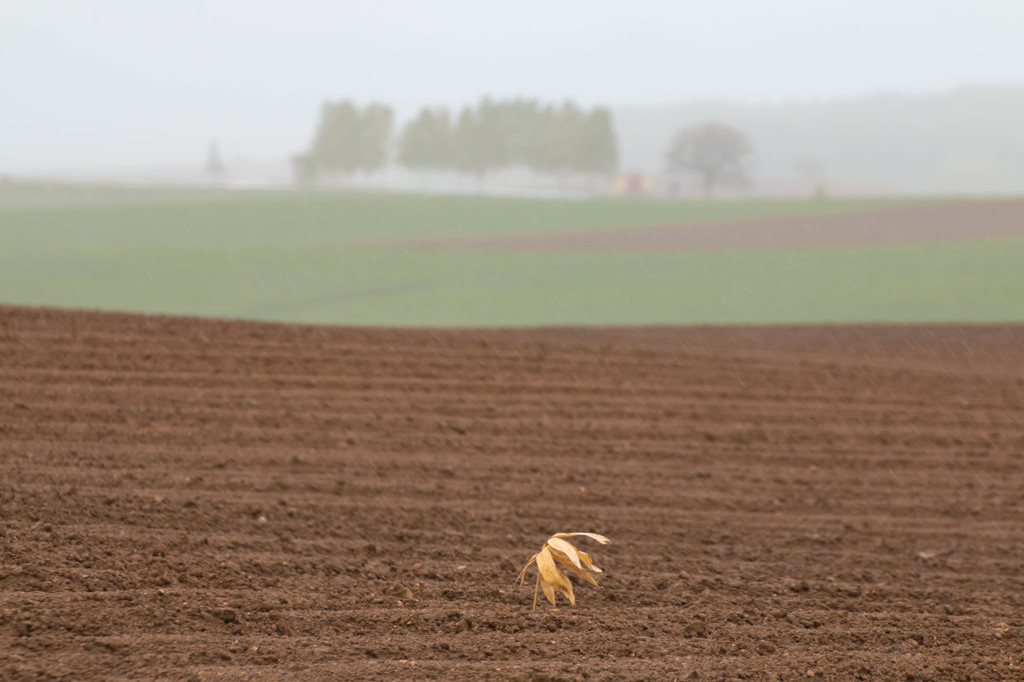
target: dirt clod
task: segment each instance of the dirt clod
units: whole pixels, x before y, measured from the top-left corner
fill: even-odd
[[[225,623],[231,624],[238,623],[238,614],[236,610],[228,608],[224,608],[220,609],[214,609],[211,613],[216,617]]]
[[[398,599],[407,600],[413,598],[413,594],[410,589],[399,583],[392,583],[385,589],[385,593],[391,596],[397,597]]]

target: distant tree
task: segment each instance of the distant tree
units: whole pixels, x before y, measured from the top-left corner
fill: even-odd
[[[469,107],[464,107],[454,127],[452,138],[452,166],[457,170],[474,175],[482,182],[488,171],[500,165],[503,161],[499,158],[500,148],[500,140],[495,139],[496,132],[494,116],[482,106],[476,110]]]
[[[745,135],[732,127],[718,123],[709,123],[682,129],[674,137],[665,157],[668,170],[695,174],[700,177],[704,194],[710,196],[718,186],[746,187],[749,183],[748,168],[752,146]]]
[[[577,142],[575,168],[582,173],[600,174],[613,173],[618,167],[618,144],[614,129],[611,112],[605,108],[598,108],[591,111],[587,116]]]
[[[399,140],[397,160],[405,167],[416,170],[429,169],[437,169],[447,167],[452,164],[452,126],[449,112],[443,109],[432,110],[424,107],[416,119],[406,125]]]
[[[536,110],[532,135],[528,147],[527,159],[530,166],[539,172],[554,174],[562,177],[571,173],[598,174],[613,172],[618,167],[618,146],[610,111],[600,107],[587,113],[571,101],[567,101],[557,108],[549,106]]]
[[[563,178],[570,174],[592,174],[614,172],[618,162],[618,151],[610,111],[599,108],[587,112],[569,100],[558,107],[539,105],[537,101],[524,99],[496,100],[485,96],[474,106],[464,107],[454,121],[446,110],[425,108],[403,128],[397,144],[397,161],[409,169],[448,168],[476,176],[482,184],[493,170],[521,165]],[[316,132],[308,150],[291,158],[296,178],[301,182],[313,182],[320,174],[349,174],[359,171],[373,171],[387,163],[387,146],[390,139],[393,117],[390,108],[374,104],[361,111],[352,101],[324,103]]]
[[[474,109],[467,107],[462,110],[453,132],[453,165],[456,169],[476,175],[482,180],[491,171],[526,162],[528,145],[532,130],[535,104],[524,100],[497,101],[484,97]]]
[[[520,98],[499,103],[502,134],[504,138],[503,159],[508,165],[527,165],[529,160],[529,148],[534,129],[537,123],[539,109],[537,101]]]
[[[322,107],[319,124],[310,148],[306,155],[308,161],[314,172],[323,171],[330,173],[352,174],[361,166],[361,118],[357,107],[353,102],[346,100],[337,103],[325,102]]]
[[[542,107],[535,101],[523,99],[500,101],[483,98],[475,108],[465,107],[461,113],[452,132],[453,166],[461,171],[474,174],[481,178],[493,170],[516,165],[525,165],[536,171],[563,177],[572,173],[601,173],[615,170],[618,158],[617,146],[610,113],[607,109],[596,109],[588,113],[569,100],[556,108],[550,105]]]
[[[567,102],[560,109],[549,105],[539,111],[529,144],[528,161],[531,168],[539,172],[563,176],[574,167],[574,151],[576,147],[575,129],[585,117],[574,104]]]
[[[587,117],[586,113],[573,102],[567,100],[558,111],[554,119],[553,156],[556,172],[560,175],[582,171],[583,167],[584,134]]]
[[[218,144],[215,140],[209,144],[205,170],[208,175],[215,177],[219,177],[225,174],[225,167],[220,155]]]
[[[292,162],[297,176],[300,180],[314,178],[321,173],[348,175],[358,171],[370,172],[384,166],[388,161],[387,146],[391,136],[393,121],[392,109],[383,105],[373,104],[362,111],[350,100],[327,102],[322,106],[320,121],[308,152],[293,157]]]
[[[383,168],[388,162],[388,146],[392,137],[394,117],[392,109],[387,106],[379,104],[371,104],[363,111],[360,123],[360,149],[361,153],[359,170],[370,172]]]

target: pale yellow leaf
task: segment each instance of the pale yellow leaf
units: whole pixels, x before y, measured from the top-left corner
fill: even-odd
[[[568,579],[563,576],[564,580],[564,587],[562,591],[568,598],[571,604],[575,607],[575,597],[573,592],[573,588],[571,583]]]
[[[597,587],[599,585],[596,581],[586,570],[577,567],[572,564],[564,557],[556,553],[554,557],[556,561],[582,580],[593,586]]]
[[[546,597],[552,605],[556,605],[555,596],[554,591],[551,585],[542,579],[540,579],[540,585]]]
[[[542,581],[547,583],[559,589],[563,589],[565,585],[569,584],[568,580],[558,569],[555,563],[551,549],[545,546],[538,555],[536,560]]]
[[[558,537],[552,537],[546,542],[550,547],[565,555],[574,566],[582,568],[580,561],[577,555],[577,549],[570,543]]]
[[[585,536],[595,540],[602,544],[607,544],[611,541],[606,537],[600,534],[585,532],[574,532],[572,533],[557,533],[552,537],[560,538],[578,536]]]
[[[567,577],[562,573],[558,569],[555,562],[554,555],[550,547],[545,546],[537,557],[537,565],[541,576],[542,586],[549,585],[553,588],[563,593],[570,601],[574,606],[575,600],[571,583]]]
[[[600,568],[593,564],[590,555],[584,552],[577,550],[578,556],[584,565],[589,569],[597,573],[604,572]]]
[[[530,559],[524,567],[518,577],[516,582],[521,585],[524,581],[526,572],[536,559],[537,555],[535,553]]]

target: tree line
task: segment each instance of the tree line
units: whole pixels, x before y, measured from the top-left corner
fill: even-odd
[[[318,177],[347,176],[358,172],[373,173],[394,161],[413,171],[455,171],[484,179],[489,173],[511,167],[524,167],[560,178],[572,175],[608,175],[618,170],[619,151],[611,113],[607,108],[582,109],[570,100],[556,106],[525,98],[498,100],[484,97],[477,105],[464,107],[456,117],[447,109],[425,107],[395,135],[393,109],[383,104],[371,104],[361,108],[349,100],[323,103],[314,137],[307,151],[292,158],[295,175],[301,181],[315,181]],[[742,132],[721,123],[712,122],[680,129],[671,141],[665,155],[665,171],[670,175],[694,175],[704,195],[711,195],[720,187],[746,188],[750,183],[749,172],[752,144]]]
[[[369,173],[385,168],[393,159],[403,166],[416,171],[456,171],[482,178],[494,171],[517,166],[556,176],[615,173],[618,166],[618,146],[610,110],[599,107],[587,111],[569,100],[557,106],[526,99],[495,100],[484,97],[475,107],[465,106],[456,117],[446,108],[422,108],[417,117],[405,124],[395,140],[393,110],[386,105],[372,104],[361,108],[349,100],[325,103],[321,109],[319,122],[309,148],[292,158],[293,168],[299,181],[312,181],[321,176],[350,175],[357,172]]]

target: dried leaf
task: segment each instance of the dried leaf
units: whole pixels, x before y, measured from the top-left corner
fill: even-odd
[[[571,585],[566,577],[558,570],[550,548],[544,547],[537,557],[537,565],[542,581],[549,584],[554,588],[564,592],[568,589],[571,590]]]
[[[530,566],[534,563],[537,557],[537,553],[530,558],[530,559],[524,567],[518,577],[516,582],[521,585],[524,581],[526,572]]]
[[[607,537],[595,533],[581,532],[574,532],[572,533],[557,533],[552,537],[559,538],[578,536],[585,536],[595,540],[602,544],[607,544],[611,542]]]
[[[592,563],[590,555],[584,552],[577,550],[577,554],[582,562],[588,569],[598,573],[600,573],[604,571]]]
[[[575,606],[575,599],[571,583],[566,576],[559,571],[556,565],[553,553],[550,548],[545,546],[537,557],[537,564],[542,587],[547,586],[564,594],[569,600],[571,604]],[[553,592],[549,599],[553,605],[555,604]],[[545,590],[546,596],[549,591]]]
[[[586,570],[577,567],[570,562],[564,557],[554,553],[555,560],[576,576],[591,585],[596,587],[599,585],[596,581]]]
[[[577,568],[582,568],[576,549],[572,544],[558,537],[553,537],[548,540],[546,544],[565,555]]]
[[[551,585],[544,581],[540,579],[540,585],[546,597],[552,605],[556,605],[555,596],[554,591]]]
[[[571,604],[571,605],[575,606],[575,598],[573,588],[571,582],[563,575],[564,583],[564,587],[563,592],[568,598]]]

